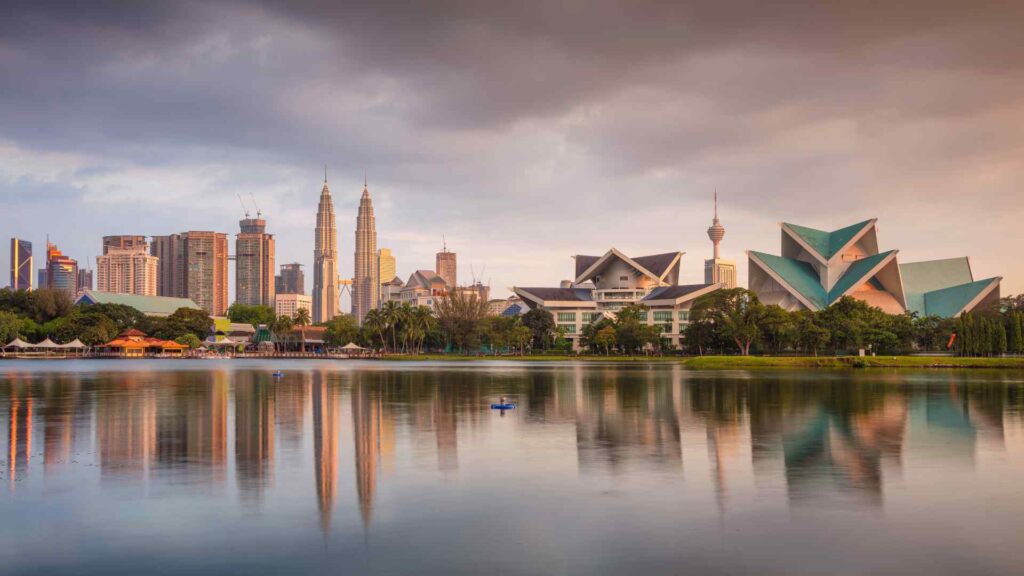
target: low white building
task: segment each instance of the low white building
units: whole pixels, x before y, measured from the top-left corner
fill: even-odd
[[[574,281],[565,281],[557,288],[514,287],[513,291],[532,309],[539,308],[551,312],[558,327],[562,328],[575,349],[580,349],[583,327],[604,317],[614,318],[617,311],[629,304],[643,304],[648,307],[647,324],[661,326],[663,335],[674,346],[679,346],[686,326],[689,321],[689,309],[695,299],[720,288],[721,284],[678,285],[681,252],[675,252],[632,258],[613,248],[602,256],[575,255],[576,275]]]
[[[305,309],[312,314],[312,297],[304,294],[277,294],[275,297],[275,316],[286,316],[293,319],[299,309]]]

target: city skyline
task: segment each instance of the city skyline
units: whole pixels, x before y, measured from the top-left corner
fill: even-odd
[[[328,10],[291,11],[275,4],[260,11],[231,2],[219,6],[144,8],[18,6],[5,22],[5,92],[0,105],[0,197],[5,235],[32,241],[38,263],[47,233],[84,267],[98,252],[98,238],[113,234],[163,234],[186,229],[233,231],[238,217],[236,190],[252,193],[273,225],[279,260],[313,266],[310,241],[319,166],[331,164],[341,238],[348,238],[364,168],[375,181],[378,242],[402,257],[399,276],[430,267],[442,233],[466,268],[487,265],[497,296],[515,284],[548,285],[558,281],[571,251],[597,252],[612,244],[632,254],[682,249],[682,282],[700,282],[709,250],[705,234],[715,187],[729,231],[722,256],[737,261],[738,285],[747,285],[745,250],[772,252],[779,221],[813,222],[826,229],[876,216],[892,224],[883,233],[909,257],[923,261],[951,253],[970,254],[978,276],[1004,275],[1004,293],[1024,292],[1024,262],[1005,260],[1024,240],[1018,128],[1024,82],[1020,47],[1000,40],[1014,37],[1022,9],[912,3],[837,12],[826,6],[777,7],[771,19],[756,4],[725,19],[717,4],[698,2],[691,11],[669,6],[655,16],[641,7],[598,7],[584,15],[562,6],[546,11],[543,25],[525,13],[510,19],[496,6],[442,17],[437,10],[415,10],[399,22],[358,7],[345,19]],[[643,239],[609,233],[623,217],[645,224]],[[644,27],[647,33],[620,37],[615,28],[624,20]],[[352,250],[339,250],[339,270],[353,269]],[[696,30],[686,43],[674,31]],[[7,249],[0,254],[0,267],[9,270]],[[516,65],[526,53],[535,66]]]

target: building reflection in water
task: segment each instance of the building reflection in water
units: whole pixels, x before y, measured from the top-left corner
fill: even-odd
[[[15,484],[26,476],[32,453],[33,399],[28,389],[29,385],[10,380],[11,391],[8,400],[8,432],[7,473],[10,489],[14,490]]]
[[[337,387],[328,385],[325,371],[318,371],[313,374],[311,387],[314,461],[314,470],[317,502],[321,527],[325,534],[330,530],[337,480],[339,421],[339,393]]]
[[[140,385],[132,373],[112,375],[114,382],[97,401],[95,408],[95,437],[102,477],[129,477],[139,479],[147,478],[156,455],[157,433],[157,408],[156,391],[152,385]]]
[[[354,450],[357,498],[364,527],[369,527],[372,516],[381,448],[381,436],[382,420],[381,397],[375,385],[363,381],[360,376],[356,374],[350,394],[352,410]]]
[[[275,385],[270,375],[256,372],[238,373],[234,386],[235,432],[235,462],[237,483],[243,499],[261,499],[266,486],[270,483],[273,474],[275,410]]]
[[[219,370],[200,373],[183,373],[178,375],[179,381],[173,386],[162,386],[158,387],[156,441],[156,462],[168,477],[200,485],[223,482],[227,460],[228,380],[227,372]]]

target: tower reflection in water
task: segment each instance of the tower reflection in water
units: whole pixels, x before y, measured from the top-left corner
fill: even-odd
[[[475,473],[501,434],[521,434],[534,427],[550,438],[562,438],[557,458],[575,458],[581,477],[652,472],[692,489],[706,482],[720,511],[764,485],[779,484],[789,505],[851,497],[858,504],[882,505],[888,476],[900,476],[909,457],[972,467],[981,446],[991,450],[1006,450],[1006,421],[1019,426],[1024,403],[1017,383],[966,384],[954,373],[945,382],[917,385],[899,373],[822,377],[741,373],[695,374],[676,367],[566,365],[555,367],[504,367],[499,370],[297,370],[278,382],[259,370],[98,372],[86,379],[75,373],[8,372],[0,389],[0,417],[7,434],[3,473],[10,490],[46,478],[58,480],[79,464],[98,464],[100,482],[181,487],[184,491],[224,483],[233,456],[234,485],[244,505],[262,507],[277,489],[307,496],[310,460],[320,530],[329,533],[337,504],[342,434],[351,430],[353,492],[351,512],[367,531],[377,519],[389,461],[428,479],[427,469],[440,473],[435,480],[444,484],[460,474],[460,465]],[[486,408],[490,400],[502,394],[516,400],[521,408],[502,417]],[[303,486],[275,482],[282,469],[301,478]],[[529,467],[531,454],[510,454]]]

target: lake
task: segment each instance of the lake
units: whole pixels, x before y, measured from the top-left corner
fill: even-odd
[[[691,371],[674,364],[599,364],[507,362],[127,361],[0,361],[0,460],[0,574],[628,574],[1007,574],[1024,572],[1024,373],[1017,371]],[[519,406],[505,412],[489,409],[502,395]]]

